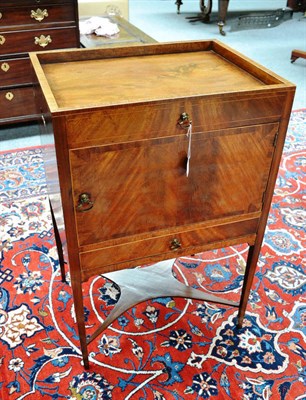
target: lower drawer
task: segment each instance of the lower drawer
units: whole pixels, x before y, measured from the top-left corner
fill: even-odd
[[[28,84],[32,83],[32,73],[30,60],[27,56],[27,58],[13,59],[7,59],[0,61],[0,79],[2,87],[9,86],[16,86],[22,84]]]
[[[0,90],[0,122],[11,122],[14,120],[20,120],[20,121],[29,117],[33,117],[36,113],[36,108],[34,98],[33,90],[32,85],[28,87],[9,89],[4,89]]]
[[[147,264],[165,259],[176,258],[184,255],[188,255],[208,250],[212,248],[223,247],[243,242],[253,244],[255,239],[258,223],[258,218],[235,222],[193,230],[180,232],[174,234],[151,238],[103,248],[96,250],[80,253],[80,259],[82,271],[82,278],[84,281],[94,274],[99,274],[113,271],[125,268]]]

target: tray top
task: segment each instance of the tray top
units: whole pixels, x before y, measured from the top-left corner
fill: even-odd
[[[86,58],[86,50],[75,51],[65,58],[63,53],[55,57],[55,62],[51,54],[37,55],[40,64],[41,72],[38,76],[42,87],[49,90],[52,98],[51,110],[55,111],[80,109],[156,101],[216,94],[233,93],[258,90],[276,84],[283,83],[272,75],[267,79],[265,74],[256,66],[236,55],[232,57],[225,57],[231,52],[223,53],[217,52],[211,47],[201,48],[199,42],[192,52],[185,44],[184,51],[179,51],[174,47],[175,51],[162,52],[164,45],[143,45],[143,54],[139,49],[135,56],[132,49],[128,49],[124,55],[117,52],[121,49],[112,50],[116,53],[103,53],[103,49],[95,55],[87,53],[90,58]],[[150,48],[146,51],[145,46],[156,46]],[[48,94],[45,89],[45,94],[48,100]]]

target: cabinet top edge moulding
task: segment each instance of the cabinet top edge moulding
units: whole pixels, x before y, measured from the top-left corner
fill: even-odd
[[[53,115],[63,112],[78,112],[86,109],[161,101],[189,97],[224,95],[238,92],[247,94],[257,92],[266,92],[270,90],[295,89],[295,85],[222,43],[216,40],[196,41],[150,44],[128,47],[89,49],[80,49],[48,52],[30,53],[30,57],[43,92]],[[193,81],[197,81],[197,86],[189,83]],[[114,90],[119,84],[121,91]]]

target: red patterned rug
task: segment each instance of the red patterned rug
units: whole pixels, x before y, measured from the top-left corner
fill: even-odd
[[[305,234],[306,228],[305,191],[306,177],[306,110],[293,111],[262,250],[243,328],[237,331],[234,321],[237,311],[231,308],[193,300],[174,298],[158,298],[142,303],[126,312],[107,329],[89,347],[91,359],[89,372],[83,369],[70,286],[61,282],[50,213],[47,200],[41,149],[37,147],[0,154],[0,400],[8,399],[131,400],[239,399],[248,400],[306,400],[306,308]],[[174,276],[194,287],[237,300],[241,288],[247,249],[244,245],[177,259],[173,267]],[[101,277],[95,277],[84,285],[86,323],[89,333],[109,312],[119,298],[119,287]]]

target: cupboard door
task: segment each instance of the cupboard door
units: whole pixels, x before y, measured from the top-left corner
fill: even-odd
[[[186,164],[188,145],[188,138],[183,130],[178,136],[92,147],[70,150],[70,159],[72,179],[72,186],[79,244],[81,246],[102,242],[106,240],[193,224],[209,220],[261,211],[263,195],[267,184],[278,124],[262,125],[193,134],[191,144],[190,173],[186,177]]]

